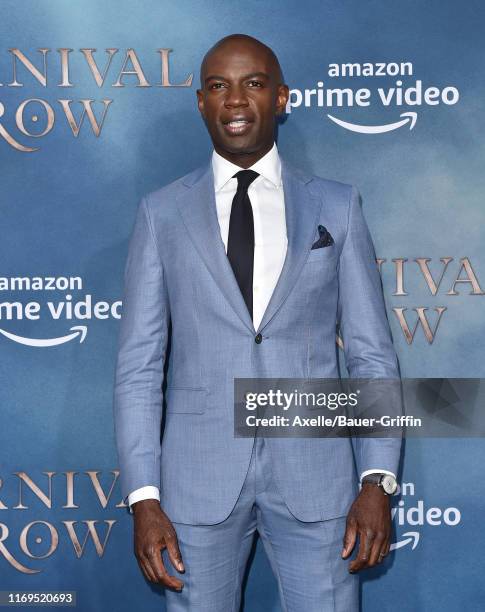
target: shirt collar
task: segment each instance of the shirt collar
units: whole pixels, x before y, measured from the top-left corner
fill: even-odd
[[[272,148],[267,153],[248,169],[253,170],[269,181],[278,188],[281,184],[281,162],[275,142]],[[212,157],[212,166],[214,177],[214,185],[215,191],[219,191],[231,178],[233,175],[243,168],[229,161],[213,150]]]

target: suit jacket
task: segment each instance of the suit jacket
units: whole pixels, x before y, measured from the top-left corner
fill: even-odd
[[[301,172],[282,159],[282,172],[288,240],[288,248],[284,266],[259,328],[255,329],[228,260],[220,234],[216,210],[211,162],[145,197],[139,203],[125,267],[125,282],[114,390],[114,420],[123,498],[137,488],[151,484],[160,487],[161,505],[172,521],[193,524],[214,524],[226,519],[234,506],[248,470],[254,438],[234,438],[234,378],[339,378],[336,325],[343,339],[345,362],[350,376],[365,378],[399,378],[399,367],[390,332],[373,245],[362,211],[358,194],[354,187]],[[378,468],[397,472],[400,450],[399,438],[290,438],[267,438],[276,484],[291,513],[301,521],[317,521],[345,515],[357,492],[357,472]],[[324,248],[310,249],[319,236],[318,224],[327,227],[335,242]],[[165,399],[162,395],[162,383],[171,321],[171,345]],[[165,430],[161,444],[162,399],[166,400]],[[264,337],[261,343],[254,342],[257,332]]]

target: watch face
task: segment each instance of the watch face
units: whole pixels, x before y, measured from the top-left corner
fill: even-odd
[[[386,475],[381,479],[381,484],[385,492],[390,495],[394,493],[396,491],[397,487],[397,483],[395,479],[391,476],[390,475]]]

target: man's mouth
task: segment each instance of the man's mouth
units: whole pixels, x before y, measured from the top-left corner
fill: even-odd
[[[224,130],[231,135],[241,135],[247,132],[250,128],[252,122],[246,119],[235,119],[228,122],[223,122]]]

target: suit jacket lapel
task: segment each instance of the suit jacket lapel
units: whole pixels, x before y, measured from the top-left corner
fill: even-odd
[[[281,273],[265,312],[258,330],[259,331],[266,327],[278,311],[291,291],[299,276],[313,241],[320,211],[323,202],[311,193],[310,186],[312,177],[291,167],[286,161],[282,158],[282,177],[284,192],[286,221],[288,242],[287,253]]]
[[[256,333],[250,315],[226,254],[224,244],[221,237],[216,207],[213,175],[211,162],[187,176],[185,182],[188,188],[177,197],[177,204],[187,230],[201,257],[215,281],[230,304],[246,327],[250,329],[252,333]]]

